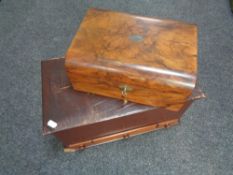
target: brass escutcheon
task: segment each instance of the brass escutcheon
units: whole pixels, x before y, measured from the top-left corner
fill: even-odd
[[[123,98],[124,102],[124,104],[127,104],[128,100],[127,99],[127,93],[133,90],[133,88],[129,86],[125,85],[120,85],[119,87],[121,91],[121,94]]]

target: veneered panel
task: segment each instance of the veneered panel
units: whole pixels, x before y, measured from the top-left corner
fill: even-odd
[[[70,80],[75,90],[87,92],[115,98],[119,99],[123,99],[121,86],[128,87],[127,98],[130,101],[158,107],[159,106],[163,107],[173,104],[186,102],[196,84],[197,62],[197,26],[177,21],[152,18],[133,15],[124,13],[95,9],[89,9],[78,30],[66,54],[66,69]],[[179,110],[174,108],[173,110]]]

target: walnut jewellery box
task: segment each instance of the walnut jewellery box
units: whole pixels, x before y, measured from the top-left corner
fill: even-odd
[[[204,94],[196,87],[197,75],[197,26],[192,24],[172,20],[158,19],[111,11],[96,9],[89,9],[86,14],[70,46],[67,51],[65,58],[58,58],[42,61],[42,92],[43,114],[43,131],[44,135],[53,134],[62,141],[66,151],[73,151],[85,148],[90,146],[120,139],[162,128],[166,128],[177,123],[184,112],[194,100],[204,98]]]

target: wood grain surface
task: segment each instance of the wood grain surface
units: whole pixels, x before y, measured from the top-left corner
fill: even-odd
[[[127,92],[127,100],[143,104],[162,107],[187,101],[187,99],[191,94],[196,85],[197,63],[197,29],[196,25],[171,20],[167,20],[138,16],[124,13],[95,9],[89,9],[78,30],[66,54],[66,60],[65,64],[68,75],[74,89],[80,91],[89,92],[105,96],[121,99],[123,98],[121,90],[119,86],[123,85],[131,88],[132,90]]]

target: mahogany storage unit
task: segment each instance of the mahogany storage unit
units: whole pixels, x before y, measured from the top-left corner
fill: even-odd
[[[53,58],[55,59],[46,60],[41,62],[42,82],[42,98],[43,120],[43,134],[45,135],[52,134],[61,140],[66,151],[73,151],[85,148],[94,145],[129,137],[135,135],[155,130],[161,128],[165,128],[177,124],[184,112],[194,100],[204,97],[204,94],[196,88],[192,91],[192,95],[183,103],[178,105],[180,109],[174,111],[172,106],[177,106],[172,104],[168,107],[155,107],[129,102],[127,104],[123,104],[122,100],[81,92],[75,91],[72,87],[67,77],[64,65],[65,59],[63,58]]]

